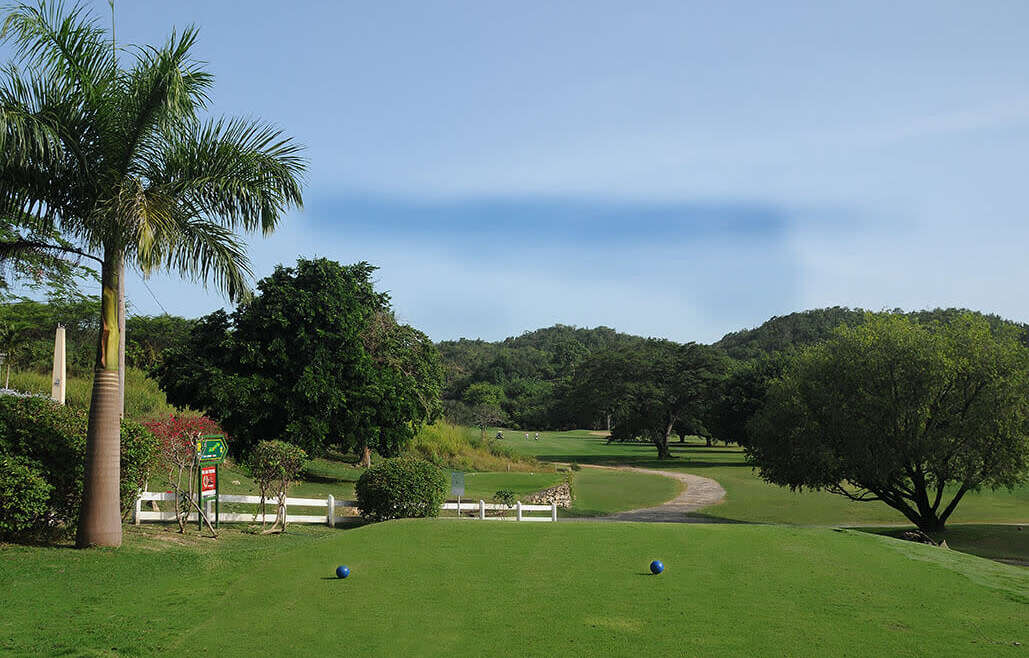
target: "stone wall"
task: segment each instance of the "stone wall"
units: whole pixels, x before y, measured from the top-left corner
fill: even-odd
[[[559,485],[544,490],[525,498],[522,502],[526,504],[544,504],[548,505],[556,502],[558,507],[563,508],[571,508],[572,500],[569,484],[566,482]]]

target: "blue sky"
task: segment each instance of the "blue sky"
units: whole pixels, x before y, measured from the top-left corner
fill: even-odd
[[[558,322],[703,342],[791,311],[836,304],[869,308],[964,306],[1029,322],[1029,223],[1026,208],[1029,137],[1029,3],[1021,2],[732,2],[408,2],[119,2],[116,7],[119,42],[162,41],[173,26],[200,25],[197,54],[216,76],[214,113],[254,115],[272,121],[307,145],[311,166],[303,212],[289,216],[275,236],[251,242],[258,275],[303,256],[376,263],[381,288],[391,291],[398,316],[438,339],[465,337],[496,339]],[[220,295],[174,279],[156,276],[149,285],[168,311],[193,317],[225,305]],[[136,276],[128,284],[135,311],[155,314],[160,308]]]

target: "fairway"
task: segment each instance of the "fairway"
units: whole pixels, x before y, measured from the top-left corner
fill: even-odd
[[[0,651],[18,654],[286,654],[302,649],[307,655],[558,655],[699,655],[861,654],[866,655],[1022,655],[1014,643],[1029,643],[1025,622],[1029,609],[1029,571],[945,550],[855,532],[764,526],[599,523],[527,524],[439,520],[389,522],[344,531],[305,527],[283,537],[258,537],[229,532],[216,542],[179,537],[166,529],[131,530],[119,551],[2,547],[0,556]],[[657,557],[666,563],[665,574],[648,576],[648,563]],[[347,564],[353,573],[345,582],[332,576],[337,565]]]
[[[540,441],[511,441],[508,445],[521,454],[530,455],[546,461],[577,462],[585,464],[626,465],[655,469],[684,471],[717,480],[727,491],[726,500],[692,515],[736,521],[806,525],[881,525],[910,523],[900,513],[880,502],[855,503],[835,494],[812,491],[798,493],[763,482],[745,461],[742,449],[737,446],[708,447],[695,441],[670,443],[673,459],[659,460],[653,445],[645,443],[607,443],[606,439],[584,430],[566,432],[542,432]],[[966,494],[951,518],[951,523],[1029,523],[1029,486],[1024,485],[1011,492],[1005,489]]]

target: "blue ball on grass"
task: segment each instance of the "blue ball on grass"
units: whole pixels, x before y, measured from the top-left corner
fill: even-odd
[[[349,567],[345,566],[338,566],[335,573],[336,573],[337,578],[346,578],[350,575],[350,571]]]
[[[650,563],[650,571],[655,575],[660,574],[664,569],[663,563],[659,560],[655,560]]]

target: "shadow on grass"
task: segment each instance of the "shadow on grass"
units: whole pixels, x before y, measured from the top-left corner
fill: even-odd
[[[1029,565],[1029,527],[1017,525],[999,524],[951,524],[944,531],[926,533],[937,543],[945,541],[950,549],[1025,567]],[[914,526],[906,527],[852,527],[847,529],[898,538],[905,532],[915,530]]]

